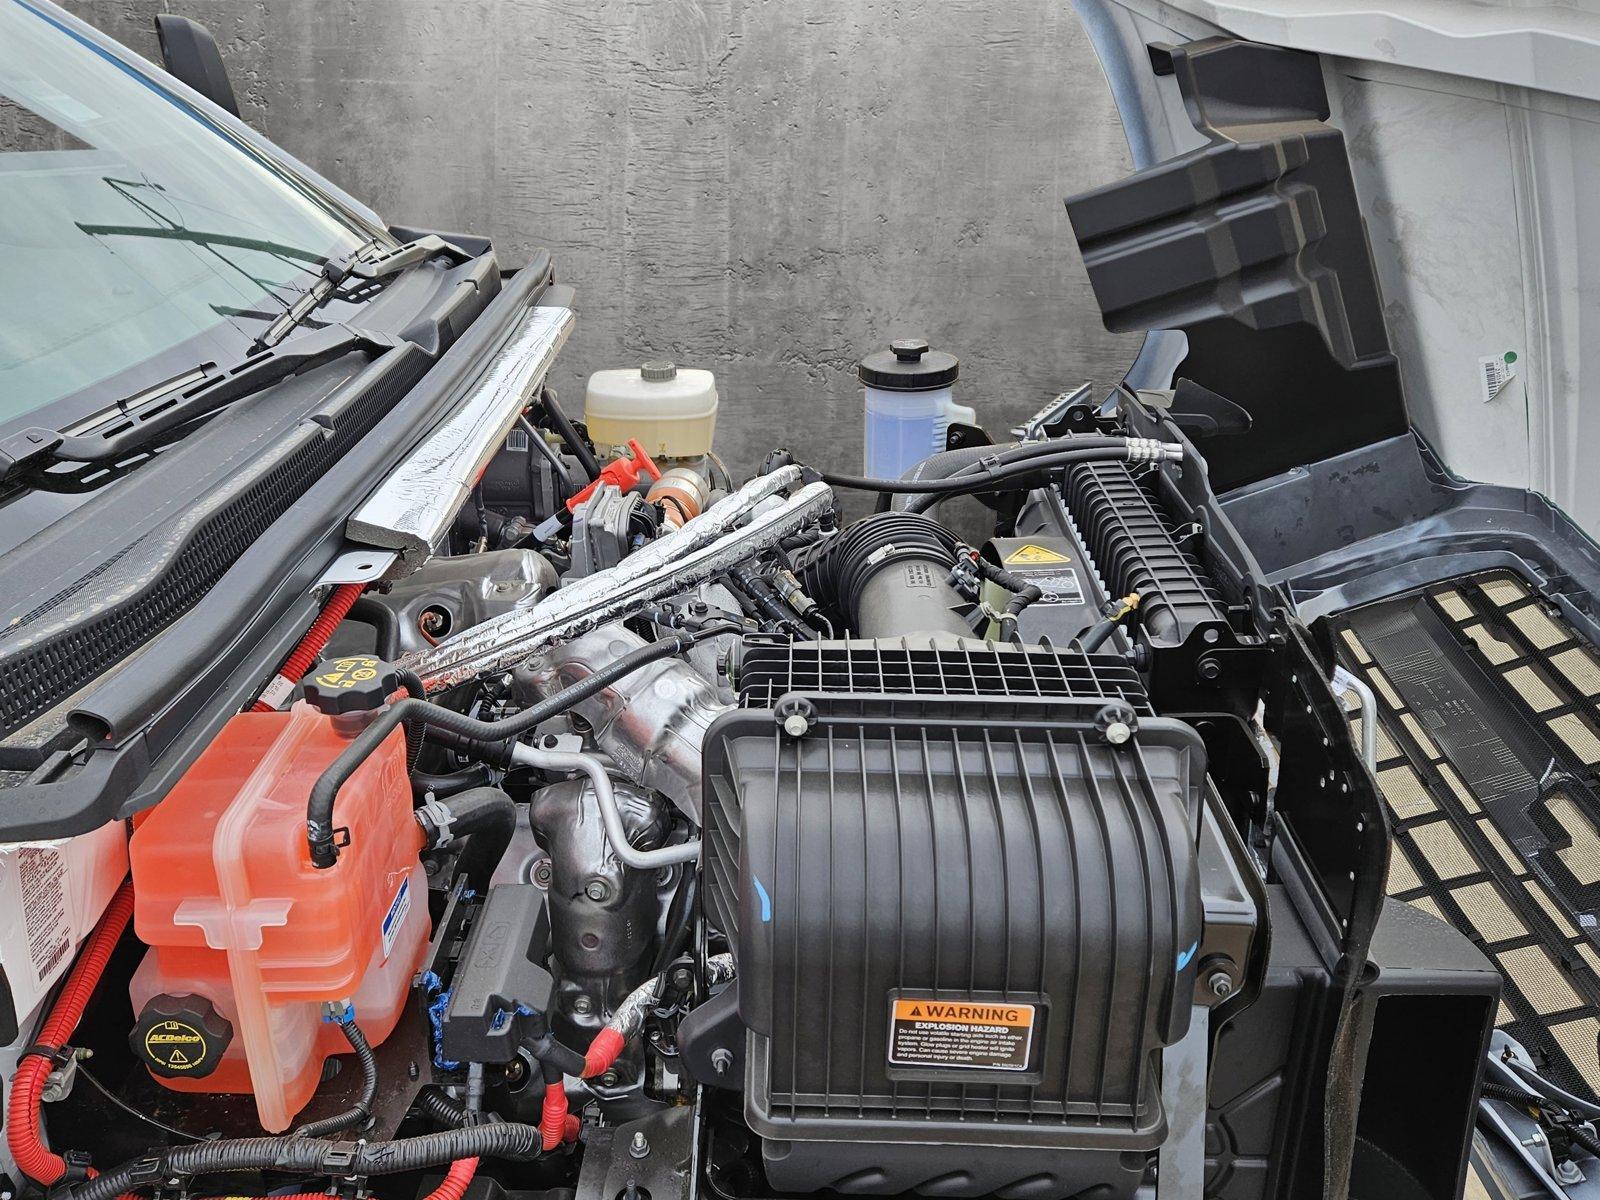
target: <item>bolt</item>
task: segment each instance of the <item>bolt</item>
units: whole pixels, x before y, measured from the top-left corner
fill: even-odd
[[[603,902],[608,898],[610,889],[605,881],[597,878],[589,880],[585,886],[585,894],[592,902]]]
[[[679,967],[672,972],[671,981],[674,987],[681,991],[686,991],[693,985],[693,972],[687,967]]]
[[[1556,1164],[1556,1174],[1559,1181],[1566,1185],[1573,1185],[1584,1181],[1585,1177],[1575,1163],[1569,1159]]]
[[[582,1015],[587,1015],[593,1011],[593,1003],[590,997],[586,995],[577,995],[572,1002],[572,1009],[575,1014]]]
[[[644,1132],[641,1130],[634,1133],[629,1145],[629,1151],[633,1158],[645,1158],[650,1152],[650,1146]]]
[[[810,728],[810,723],[804,715],[799,713],[792,713],[784,718],[783,726],[784,730],[789,736],[797,738],[804,736]]]
[[[1207,981],[1212,993],[1219,999],[1225,998],[1232,993],[1234,986],[1231,978],[1226,971],[1219,970],[1213,973]]]
[[[407,1073],[408,1079],[415,1081],[420,1077],[420,1070],[418,1064],[413,1060],[408,1063]]]
[[[710,1063],[716,1074],[720,1076],[725,1074],[731,1069],[733,1062],[733,1054],[727,1047],[718,1047],[710,1054]]]
[[[546,889],[550,886],[553,875],[553,868],[551,862],[547,859],[540,859],[534,864],[531,875],[531,882],[538,887]]]
[[[600,1082],[601,1086],[609,1089],[617,1086],[619,1077],[614,1070],[607,1070],[600,1078]]]
[[[1122,745],[1129,741],[1132,735],[1130,727],[1124,721],[1111,721],[1105,731],[1105,738],[1108,743],[1115,745]]]
[[[1196,665],[1196,670],[1199,678],[1208,682],[1217,680],[1221,674],[1221,665],[1214,657],[1206,656],[1200,659]]]

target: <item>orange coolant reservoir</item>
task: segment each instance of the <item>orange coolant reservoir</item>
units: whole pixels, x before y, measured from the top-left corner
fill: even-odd
[[[305,836],[309,788],[373,713],[349,710],[355,697],[315,686],[343,671],[394,678],[383,663],[361,658],[325,664],[306,691],[328,714],[302,700],[285,712],[237,714],[135,833],[130,844],[137,934],[150,948],[129,986],[137,1021],[129,1043],[160,1083],[180,1091],[254,1093],[261,1125],[270,1132],[285,1131],[316,1090],[326,1057],[350,1050],[338,1026],[324,1019],[323,1002],[351,999],[361,1030],[374,1046],[393,1032],[426,947],[429,927],[426,882],[419,856],[424,836],[413,817],[403,729],[397,728],[343,785],[336,800],[335,823],[349,830],[349,840],[332,868],[313,868]]]

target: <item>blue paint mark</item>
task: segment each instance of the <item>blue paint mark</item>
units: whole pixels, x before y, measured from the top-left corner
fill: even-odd
[[[1181,972],[1188,964],[1192,959],[1196,953],[1198,948],[1198,942],[1195,942],[1186,950],[1180,953],[1177,957],[1176,969]]]
[[[770,923],[772,915],[772,907],[770,897],[765,888],[758,877],[752,876],[753,882],[761,903],[761,919],[763,923]]]

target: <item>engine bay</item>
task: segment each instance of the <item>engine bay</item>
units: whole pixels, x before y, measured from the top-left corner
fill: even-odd
[[[1158,1179],[1162,1159],[1219,1120],[1202,1091],[1175,1086],[1185,1062],[1266,1080],[1333,1051],[1341,975],[1371,936],[1386,829],[1348,723],[1305,629],[1271,596],[1208,488],[1203,460],[1179,428],[1131,391],[1101,404],[1066,396],[1007,443],[980,441],[923,458],[901,480],[833,475],[776,452],[739,484],[703,435],[606,444],[566,418],[548,390],[519,419],[436,554],[391,585],[337,587],[295,656],[134,827],[131,872],[81,959],[128,980],[81,1015],[94,1061],[38,1058],[54,1144],[88,1149],[100,1175],[62,1159],[73,1196],[100,1200],[157,1177],[179,1192],[219,1171],[255,1173],[265,1185],[332,1173],[382,1195],[411,1195],[430,1171],[478,1158],[477,1184],[521,1195],[776,1195],[1131,1196]],[[1333,949],[1306,967],[1325,1015],[1297,1047],[1226,1037],[1270,986],[1267,954],[1282,925]],[[47,1180],[54,1163],[23,1134],[12,1150],[27,1175]],[[849,520],[842,510],[865,494],[878,510]],[[1311,930],[1288,895],[1314,899]],[[139,945],[111,949],[129,918]]]

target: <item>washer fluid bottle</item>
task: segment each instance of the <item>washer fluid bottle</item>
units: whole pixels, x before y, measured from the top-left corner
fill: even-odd
[[[951,354],[930,350],[927,340],[918,337],[894,340],[889,349],[866,356],[858,365],[858,377],[863,384],[865,405],[864,468],[868,477],[898,479],[923,459],[946,449],[946,434],[951,422],[973,423],[976,410],[953,402],[953,385],[959,376],[959,360]]]
[[[398,727],[341,787],[333,812],[343,848],[332,868],[313,868],[306,839],[306,799],[313,783],[399,688],[395,668],[366,655],[323,662],[305,684],[306,698],[283,712],[237,714],[137,829],[130,844],[137,935],[150,947],[129,984],[137,1024],[129,1037],[132,1051],[162,1085],[185,1092],[253,1093],[263,1129],[281,1133],[313,1096],[328,1056],[350,1052],[339,1026],[323,1017],[326,1002],[350,1001],[362,1032],[374,1046],[393,1032],[426,949],[429,927],[426,881],[419,857],[424,837],[413,816],[404,731]]]

